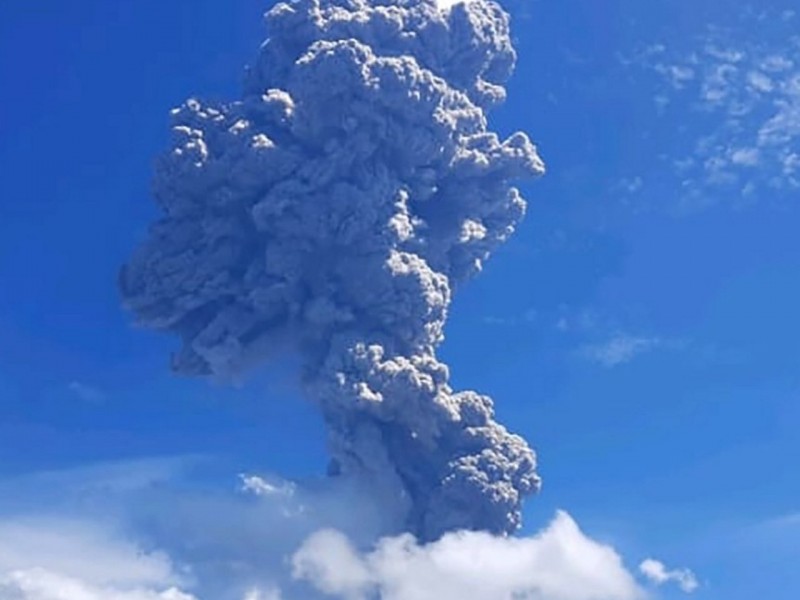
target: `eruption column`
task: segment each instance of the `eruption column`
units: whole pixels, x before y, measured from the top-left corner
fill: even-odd
[[[510,42],[508,17],[494,1],[476,0],[445,6],[434,0],[295,0],[275,5],[266,15],[269,36],[247,74],[241,99],[221,106],[190,100],[172,113],[174,145],[157,163],[153,194],[163,214],[119,276],[125,304],[145,326],[178,334],[183,343],[172,364],[178,373],[224,376],[257,366],[276,352],[296,351],[303,360],[302,386],[322,411],[329,433],[332,475],[366,477],[406,503],[407,527],[425,541],[456,528],[511,533],[519,527],[521,501],[539,488],[534,453],[523,440],[495,422],[492,399],[471,391],[455,392],[448,384],[448,368],[435,358],[453,291],[478,272],[492,250],[512,234],[526,207],[512,181],[542,174],[544,167],[527,135],[518,132],[504,141],[488,129],[486,111],[502,102],[516,56]]]

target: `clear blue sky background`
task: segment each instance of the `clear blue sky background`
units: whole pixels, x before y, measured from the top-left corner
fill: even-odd
[[[525,188],[531,210],[523,228],[454,303],[442,355],[451,365],[455,384],[493,394],[503,421],[530,439],[539,452],[545,488],[527,507],[528,531],[539,529],[559,506],[568,509],[588,531],[635,561],[650,554],[694,569],[703,583],[698,599],[795,599],[800,594],[799,441],[800,291],[800,212],[790,156],[800,152],[800,44],[790,36],[800,28],[789,1],[752,4],[720,0],[568,0],[547,2],[507,1],[514,18],[520,61],[506,104],[494,117],[501,132],[524,129],[534,137],[549,168],[547,177]],[[166,368],[174,340],[131,327],[116,295],[116,272],[156,214],[147,194],[152,160],[167,145],[167,111],[191,95],[221,99],[236,96],[242,68],[264,36],[259,16],[268,6],[262,1],[109,2],[105,0],[4,0],[0,6],[0,473],[7,476],[111,460],[199,453],[223,457],[238,469],[253,468],[294,477],[321,472],[326,462],[320,423],[292,388],[288,365],[279,365],[237,389],[173,377]],[[769,137],[769,122],[778,114],[780,135]],[[760,85],[751,72],[768,76],[772,86]],[[778,68],[776,55],[794,64]]]

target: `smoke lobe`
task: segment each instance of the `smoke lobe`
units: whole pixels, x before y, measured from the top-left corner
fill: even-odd
[[[495,421],[492,399],[472,391],[453,391],[447,368],[436,356],[453,291],[478,271],[493,249],[512,234],[526,207],[513,181],[543,174],[544,167],[527,135],[518,132],[504,141],[488,129],[487,111],[502,102],[516,56],[510,41],[508,17],[494,1],[474,0],[446,6],[434,0],[294,0],[276,4],[266,15],[269,36],[247,74],[241,98],[227,104],[207,105],[193,98],[172,112],[174,145],[157,163],[153,193],[163,215],[119,275],[124,303],[144,326],[175,333],[183,340],[172,367],[182,374],[227,376],[258,365],[276,353],[295,352],[302,358],[304,387],[319,406],[328,427],[332,474],[368,478],[406,503],[407,527],[425,541],[457,528],[507,534],[519,528],[521,501],[539,487],[534,453],[523,440]]]

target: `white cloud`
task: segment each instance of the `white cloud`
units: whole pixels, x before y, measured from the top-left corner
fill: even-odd
[[[295,577],[309,581],[320,591],[344,600],[359,600],[378,596],[383,600],[538,600],[632,600],[644,597],[644,593],[624,566],[620,557],[612,548],[588,538],[568,514],[560,511],[550,526],[537,536],[525,538],[501,538],[482,533],[464,532],[447,535],[440,541],[422,547],[409,535],[382,539],[369,553],[359,553],[344,536],[334,531],[322,531],[309,538],[292,559]]]
[[[771,78],[761,71],[754,70],[749,72],[748,77],[747,75],[748,82],[752,89],[757,92],[764,93],[772,92],[775,88],[775,84]]]
[[[800,52],[800,38],[795,27],[780,24],[780,15],[756,20],[744,15],[738,27],[730,29],[712,27],[691,47],[680,51],[664,45],[651,45],[623,62],[626,67],[640,68],[659,77],[660,82],[653,91],[658,111],[665,125],[677,127],[679,132],[673,139],[683,146],[664,158],[674,169],[684,211],[702,208],[724,200],[741,205],[743,200],[751,201],[758,192],[767,193],[770,198],[789,198],[800,189],[800,174],[794,169],[792,156],[800,144],[800,66],[796,58]],[[658,172],[658,180],[663,183],[663,172]]]
[[[18,519],[0,521],[0,571],[21,571],[39,568],[68,574],[84,580],[100,584],[137,584],[155,585],[175,582],[176,578],[170,561],[164,554],[143,552],[134,545],[109,533],[108,528],[77,521],[57,519]]]
[[[241,474],[240,477],[242,491],[260,496],[281,496],[286,498],[290,498],[294,496],[296,491],[296,484],[282,480],[271,481],[265,477],[254,475]]]
[[[760,152],[758,148],[739,148],[730,152],[730,161],[733,165],[754,167],[758,165],[760,161]]]
[[[183,479],[202,465],[196,458],[125,463],[35,476],[0,486],[0,596],[0,600],[314,600],[333,597],[342,600],[461,600],[638,600],[644,593],[615,550],[586,536],[570,516],[560,512],[548,528],[537,535],[523,538],[501,538],[482,533],[455,533],[433,544],[418,545],[410,535],[387,534],[386,524],[376,524],[361,489],[333,488],[326,482],[291,483],[275,478],[242,475],[239,485],[197,487],[197,481]],[[8,511],[25,503],[6,501],[17,492],[27,499],[55,486],[61,491],[23,514]]]
[[[95,524],[55,519],[8,519],[0,522],[0,597],[4,600],[194,600],[191,596],[177,589],[185,582],[185,577],[180,576],[167,556],[157,552],[149,552]]]
[[[270,588],[266,590],[256,589],[255,588],[247,591],[242,600],[282,600],[282,596],[280,592],[277,588]]]
[[[687,83],[693,80],[696,75],[694,69],[691,67],[683,65],[670,65],[658,64],[656,70],[666,78],[672,85],[676,89],[683,89]]]
[[[357,482],[341,483],[324,479],[295,484],[275,477],[247,475],[219,482],[220,464],[197,457],[132,461],[33,475],[0,482],[0,577],[6,577],[6,586],[33,585],[30,578],[42,573],[67,581],[84,595],[68,600],[93,600],[107,596],[112,600],[140,600],[113,596],[110,591],[162,594],[174,586],[204,600],[280,600],[279,586],[291,600],[291,578],[283,559],[294,552],[310,534],[325,527],[337,527],[358,543],[376,539],[385,533],[394,516],[388,501],[377,507],[368,499],[373,496]],[[0,593],[0,600],[63,600],[17,590],[9,599]],[[189,566],[191,571],[175,568],[175,564]],[[39,515],[61,515],[56,519]],[[28,579],[9,579],[23,575]]]
[[[0,575],[0,597],[4,600],[197,600],[192,596],[173,587],[160,592],[144,588],[130,588],[122,589],[106,586],[98,586],[60,574],[39,569],[24,571],[17,571],[4,575]]]
[[[780,73],[792,69],[794,66],[794,61],[780,54],[771,54],[761,59],[759,66],[760,68],[769,73]]]
[[[661,562],[652,558],[648,558],[639,565],[640,572],[648,579],[655,584],[659,586],[669,583],[675,583],[684,593],[692,593],[700,586],[695,575],[690,569],[676,569],[670,570]]]
[[[610,368],[629,362],[638,356],[651,351],[661,346],[663,341],[659,338],[635,336],[621,333],[615,335],[605,342],[586,345],[581,348],[580,353],[584,357],[605,367]]]
[[[346,536],[334,530],[323,530],[311,536],[295,554],[292,560],[294,578],[309,580],[318,590],[328,595],[351,599],[364,598],[373,586],[373,578],[369,568],[357,553]]]

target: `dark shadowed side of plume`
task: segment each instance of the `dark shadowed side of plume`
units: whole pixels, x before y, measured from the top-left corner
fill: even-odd
[[[256,366],[275,352],[291,350],[303,356],[305,389],[321,408],[329,430],[333,474],[366,476],[405,500],[409,527],[425,541],[459,528],[508,533],[519,528],[521,500],[539,487],[534,454],[525,441],[494,421],[492,400],[473,391],[455,392],[448,385],[448,368],[435,357],[454,288],[480,270],[492,249],[511,235],[526,205],[511,181],[541,174],[544,167],[528,137],[520,132],[503,141],[487,129],[486,110],[504,100],[504,84],[515,63],[507,16],[495,2],[476,0],[443,11],[434,0],[298,0],[277,4],[266,16],[269,36],[248,73],[241,100],[210,107],[192,99],[173,112],[174,147],[159,161],[153,190],[163,216],[120,274],[123,299],[142,325],[179,334],[184,344],[172,363],[179,373],[225,375]]]

